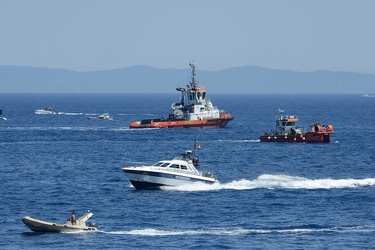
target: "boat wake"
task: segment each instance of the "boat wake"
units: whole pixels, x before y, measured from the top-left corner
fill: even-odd
[[[228,182],[230,183],[219,183],[211,184],[197,183],[193,185],[185,185],[174,187],[163,187],[163,190],[174,191],[188,191],[186,192],[198,191],[227,190],[244,190],[265,188],[266,189],[329,189],[350,188],[371,187],[375,187],[375,178],[355,179],[308,179],[303,177],[283,175],[262,174],[257,179],[251,180],[244,179]]]
[[[247,140],[246,139],[244,140],[217,140],[220,142],[230,142],[241,143],[256,142],[260,142],[260,139],[253,139],[249,140],[251,139]]]
[[[136,230],[122,231],[117,231],[107,232],[101,231],[101,233],[115,235],[124,235],[153,236],[165,236],[188,235],[226,235],[230,236],[245,235],[270,234],[298,234],[321,233],[337,233],[360,232],[375,232],[375,226],[362,226],[326,227],[322,228],[320,227],[303,226],[299,227],[292,227],[276,229],[255,229],[249,228],[219,228],[188,230],[165,230],[149,228]]]
[[[9,127],[3,128],[9,130],[28,131],[68,131],[66,130],[73,131],[84,131],[82,132],[89,131],[116,131],[114,132],[123,131],[133,131],[127,127],[89,127],[79,126],[75,127],[69,126],[65,126],[47,127],[43,127],[39,126],[41,127]]]
[[[57,112],[57,114],[62,115],[72,115],[70,116],[84,115],[84,113],[78,112]]]

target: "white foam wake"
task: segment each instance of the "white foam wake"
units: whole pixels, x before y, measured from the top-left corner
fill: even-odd
[[[73,115],[71,116],[80,115],[84,115],[84,113],[78,112],[59,112],[56,114],[67,115]]]
[[[251,180],[244,179],[232,181],[228,183],[216,183],[212,185],[208,184],[200,183],[189,184],[176,187],[163,187],[164,190],[185,191],[191,192],[192,191],[200,191],[221,190],[225,189],[240,190],[257,189],[261,188],[272,189],[327,189],[350,188],[371,187],[375,187],[375,178],[355,179],[333,179],[329,178],[321,179],[308,179],[303,177],[283,175],[262,174],[257,179]]]
[[[375,232],[375,226],[349,226],[347,227],[338,227],[316,228],[312,228],[304,227],[298,228],[272,229],[259,229],[237,228],[210,228],[206,229],[186,230],[165,230],[150,228],[136,230],[122,231],[116,231],[106,232],[102,231],[102,233],[108,234],[119,235],[128,235],[151,236],[165,236],[188,235],[231,235],[235,236],[238,235],[261,234],[304,234],[315,233],[319,232],[324,233],[328,232],[329,233],[335,232],[339,233],[358,232]]]

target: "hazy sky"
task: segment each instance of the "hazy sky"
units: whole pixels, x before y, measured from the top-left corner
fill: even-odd
[[[239,66],[255,66],[302,71],[326,70],[339,71],[348,71],[375,74],[375,0],[313,0],[309,1],[295,0],[194,0],[187,1],[169,0],[55,0],[0,0],[0,65],[30,66],[69,69],[79,71],[104,70],[139,65],[147,65],[158,68],[187,68],[189,61],[194,60],[199,69],[214,71]]]

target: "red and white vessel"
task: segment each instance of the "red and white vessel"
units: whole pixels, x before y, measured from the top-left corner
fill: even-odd
[[[306,132],[302,129],[296,127],[296,122],[298,122],[298,117],[293,115],[283,116],[284,111],[279,108],[278,110],[279,114],[276,118],[276,130],[270,133],[266,133],[260,136],[260,142],[297,142],[320,143],[326,143],[330,142],[330,135],[334,133],[333,126],[331,125],[323,125],[320,123],[315,123],[310,125],[311,131]]]
[[[187,89],[183,88],[176,88],[176,90],[181,92],[180,102],[171,104],[171,111],[167,119],[146,119],[139,121],[132,122],[129,126],[131,128],[188,128],[192,127],[205,128],[221,128],[226,126],[229,122],[235,118],[230,114],[213,106],[209,98],[207,97],[205,88],[199,85],[196,76],[195,65],[192,63],[189,64],[192,69],[191,79]]]

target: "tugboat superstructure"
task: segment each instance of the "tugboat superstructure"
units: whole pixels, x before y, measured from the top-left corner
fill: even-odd
[[[146,119],[139,122],[133,122],[130,124],[130,128],[174,128],[203,127],[225,127],[229,121],[235,118],[231,115],[221,110],[214,106],[208,97],[204,87],[200,86],[196,78],[196,68],[195,64],[191,63],[189,65],[192,70],[190,83],[187,85],[187,89],[183,88],[176,88],[176,90],[181,92],[181,97],[179,103],[172,103],[170,113],[167,119]]]

